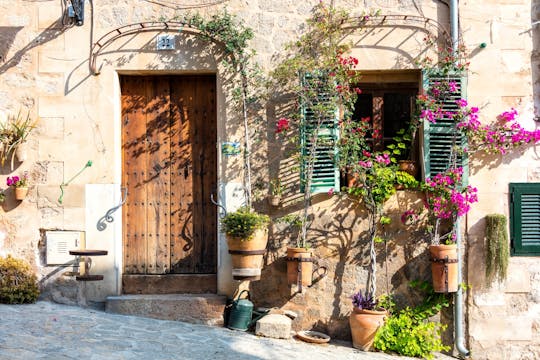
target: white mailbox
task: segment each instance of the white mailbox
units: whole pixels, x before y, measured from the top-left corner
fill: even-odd
[[[46,231],[46,259],[47,265],[67,265],[74,260],[74,256],[69,254],[69,250],[77,250],[82,243],[83,237],[83,232],[79,231]]]

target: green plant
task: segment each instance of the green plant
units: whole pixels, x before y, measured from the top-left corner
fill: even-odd
[[[415,319],[411,310],[405,310],[398,315],[390,317],[383,326],[377,333],[373,345],[375,349],[387,352],[396,352],[405,356],[420,356],[429,359],[433,358],[432,352],[436,351],[449,350],[450,348],[441,343],[440,332],[446,328],[443,324],[426,321],[419,321]]]
[[[281,182],[281,179],[277,178],[270,180],[270,194],[276,196],[282,196],[284,188]]]
[[[260,214],[253,211],[247,207],[242,207],[234,212],[228,212],[221,220],[221,225],[225,233],[230,236],[242,239],[244,241],[250,240],[256,230],[265,228],[268,224],[270,220],[268,216],[264,214]]]
[[[410,160],[411,145],[413,138],[412,132],[417,130],[411,126],[408,132],[404,129],[400,129],[393,138],[393,143],[387,145],[387,149],[389,150],[391,155],[391,159],[395,162],[399,160]]]
[[[0,257],[0,303],[14,304],[27,303],[34,303],[37,299],[39,295],[39,290],[36,276],[28,264],[22,260],[14,258],[9,255],[6,258]]]
[[[509,248],[507,228],[507,219],[505,215],[499,214],[490,214],[485,216],[486,224],[486,228],[485,232],[486,240],[486,255],[485,259],[486,271],[485,269],[486,279],[489,283],[496,279],[500,281],[506,279],[509,259]]]
[[[384,325],[379,329],[375,337],[374,344],[374,348],[386,352],[396,352],[402,355],[409,356],[420,356],[429,359],[433,358],[433,352],[438,351],[447,351],[451,348],[444,345],[441,340],[441,333],[447,326],[427,320],[428,318],[438,313],[441,309],[450,305],[447,297],[443,294],[436,294],[428,283],[411,282],[411,287],[418,287],[422,290],[426,291],[426,296],[421,304],[415,308],[407,307],[399,311],[394,315],[388,318]]]

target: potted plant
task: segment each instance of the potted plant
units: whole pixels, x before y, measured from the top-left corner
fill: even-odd
[[[18,200],[25,200],[23,199],[27,196],[28,190],[28,177],[27,173],[25,173],[21,176],[17,176],[15,175],[7,178],[6,183],[6,184],[14,189],[15,195],[15,199]]]
[[[372,296],[368,295],[365,296],[360,290],[352,296],[353,311],[350,315],[349,320],[351,331],[353,347],[365,351],[370,351],[378,329],[383,326],[388,313],[385,309],[379,308],[377,303]]]
[[[229,251],[232,256],[233,278],[236,280],[260,280],[263,256],[265,252],[268,238],[268,232],[269,216],[257,213],[248,207],[241,207],[236,211],[227,213],[221,220],[221,226],[226,235]]]
[[[379,234],[381,227],[389,223],[391,219],[384,214],[384,204],[396,191],[397,187],[408,188],[417,188],[418,182],[411,175],[399,170],[395,156],[391,148],[387,148],[382,151],[372,151],[369,143],[365,140],[370,130],[369,117],[358,122],[350,120],[344,122],[342,130],[342,141],[340,145],[340,154],[348,154],[339,159],[342,168],[350,169],[355,175],[356,181],[347,188],[347,193],[362,200],[360,204],[368,211],[368,238],[370,246],[370,272],[368,290],[365,297],[372,298],[376,297],[376,261],[375,242],[380,238]],[[373,137],[377,140],[383,135],[374,133]]]
[[[454,225],[458,217],[466,214],[470,209],[470,205],[478,201],[476,187],[462,185],[463,167],[449,168],[446,172],[437,174],[432,178],[427,178],[421,185],[421,189],[426,193],[425,207],[428,211],[428,215],[430,222],[427,229],[431,238],[431,243],[429,249],[432,265],[433,286],[435,292],[456,292],[458,287],[457,274],[458,267],[457,260],[457,247],[455,243],[456,231]]]
[[[277,178],[270,181],[270,194],[268,198],[268,201],[270,205],[276,207],[280,205],[281,203],[282,198],[283,188],[281,181],[281,179]]]
[[[4,164],[6,159],[11,156],[11,168],[13,169],[14,156],[16,156],[19,161],[25,161],[27,157],[27,138],[30,133],[36,126],[36,122],[32,120],[29,111],[25,118],[21,114],[20,110],[17,115],[10,115],[5,123],[0,125],[0,140],[1,144],[0,161],[2,165]]]

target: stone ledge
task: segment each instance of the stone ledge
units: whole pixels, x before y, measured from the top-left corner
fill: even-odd
[[[111,296],[107,297],[106,302],[106,312],[168,320],[182,321],[190,323],[217,326],[223,326],[223,314],[226,302],[226,297],[214,294],[165,294],[163,295],[133,295]]]

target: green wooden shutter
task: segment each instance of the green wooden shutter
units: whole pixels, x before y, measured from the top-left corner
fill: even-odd
[[[313,163],[313,173],[311,183],[311,193],[320,193],[327,192],[332,189],[337,192],[340,188],[340,175],[337,163],[337,143],[339,135],[338,122],[338,110],[333,101],[329,89],[330,84],[326,75],[313,73],[311,74],[304,74],[301,78],[301,83],[303,87],[308,87],[314,90],[314,98],[309,101],[301,101],[301,108],[302,121],[301,132],[301,141],[302,161],[301,166],[302,188],[304,188],[308,166],[307,160],[314,136],[317,135],[317,140],[315,146],[315,155]]]
[[[523,256],[540,255],[540,183],[510,183],[510,230],[512,247],[511,248],[511,254],[517,256]]]
[[[425,177],[432,177],[437,174],[443,172],[450,167],[451,163],[452,147],[455,142],[462,149],[467,148],[467,138],[455,128],[455,122],[443,116],[442,118],[437,118],[435,124],[424,120],[424,163]],[[458,107],[456,101],[460,99],[466,99],[466,78],[459,74],[450,74],[442,75],[425,73],[423,79],[424,92],[435,82],[448,81],[455,81],[457,84],[457,91],[451,93],[442,100],[442,106],[443,112],[452,112],[457,111]],[[463,168],[463,184],[468,184],[468,160],[466,152],[458,155],[457,164]]]

